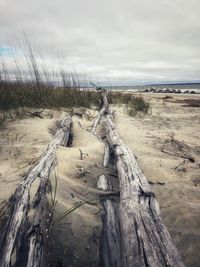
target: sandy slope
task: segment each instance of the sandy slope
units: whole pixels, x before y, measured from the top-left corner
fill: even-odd
[[[173,98],[168,100],[162,99],[166,95],[160,94],[143,94],[143,97],[151,103],[151,114],[146,116],[138,116],[131,118],[124,113],[122,108],[115,108],[116,112],[116,116],[115,121],[120,134],[123,138],[124,142],[130,147],[137,156],[140,164],[148,180],[154,182],[164,182],[165,185],[152,184],[152,187],[155,193],[161,208],[162,215],[165,223],[169,230],[182,256],[186,266],[195,267],[199,266],[200,258],[199,249],[200,251],[200,156],[200,149],[199,145],[200,137],[200,108],[183,107],[181,103],[174,103],[176,99],[192,96],[173,95]],[[194,164],[188,160],[161,152],[162,145],[166,139],[170,139],[172,137],[190,146],[192,155],[196,158]]]
[[[70,148],[60,147],[57,150],[57,154],[58,164],[52,173],[51,178],[53,193],[50,199],[54,198],[55,182],[57,180],[56,201],[54,219],[59,221],[53,225],[51,235],[52,263],[56,267],[59,261],[63,262],[64,266],[92,266],[97,259],[98,255],[98,246],[101,223],[99,212],[101,208],[98,206],[97,195],[89,192],[89,188],[96,188],[96,180],[103,171],[99,167],[102,163],[104,148],[103,144],[90,131],[81,128],[84,127],[90,129],[97,112],[92,111],[81,118],[77,116],[73,116],[73,127],[72,131],[73,137],[73,144]],[[30,118],[27,112],[23,119],[7,122],[6,126],[0,133],[0,139],[1,143],[0,150],[0,215],[4,210],[4,206],[14,192],[22,177],[40,156],[51,140],[56,127],[56,122],[61,120],[66,112],[46,110],[42,114],[43,118]],[[85,204],[65,218],[59,220],[62,215],[66,210],[74,206],[79,201],[87,197],[93,201],[94,205]],[[37,177],[31,188],[31,199],[33,198],[39,185]],[[79,148],[84,153],[82,161],[80,159],[80,153]],[[87,173],[81,174],[82,170],[87,170]]]
[[[91,132],[81,128],[78,122],[80,122],[82,127],[86,128],[92,124],[92,122],[85,119],[74,117],[72,130],[73,136],[73,142],[71,147],[67,148],[60,147],[57,154],[58,156],[58,165],[56,169],[58,186],[56,196],[58,201],[56,207],[55,219],[59,219],[65,211],[71,208],[79,201],[87,197],[92,200],[99,196],[89,194],[86,195],[90,188],[96,188],[96,182],[98,177],[101,173],[101,169],[97,166],[101,165],[103,157],[104,146]],[[91,205],[85,204],[74,211],[66,217],[54,224],[53,231],[54,244],[51,249],[56,252],[57,256],[64,265],[65,266],[93,266],[97,260],[98,254],[98,250],[97,250],[101,224],[99,213],[100,207],[97,205]],[[89,172],[82,176],[80,172],[81,167]],[[84,153],[82,161],[80,159],[80,153],[79,148]],[[54,264],[56,259],[54,258]]]
[[[0,133],[0,196],[0,203],[4,200],[8,199],[13,192],[19,182],[20,178],[37,159],[48,143],[52,140],[52,136],[49,131],[49,128],[53,126],[53,121],[60,116],[59,112],[55,112],[54,120],[50,119],[48,115],[44,119],[36,118],[30,118],[30,116],[20,120],[10,121]]]

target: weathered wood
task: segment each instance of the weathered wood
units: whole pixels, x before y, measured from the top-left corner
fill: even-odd
[[[29,112],[29,111],[27,112],[33,117],[38,117],[42,119],[43,119],[42,115],[40,114],[45,110],[42,110],[40,111]]]
[[[55,153],[51,157],[43,169],[40,174],[40,185],[36,194],[36,198],[34,202],[34,209],[35,211],[33,217],[33,223],[28,231],[26,235],[28,250],[27,267],[33,267],[31,266],[38,267],[47,266],[46,261],[47,263],[47,257],[45,249],[47,248],[47,243],[49,236],[49,227],[52,215],[49,205],[48,199],[46,193],[48,185],[49,180],[49,176],[54,166],[56,159]],[[22,252],[23,254],[23,249]]]
[[[91,132],[98,137],[101,142],[101,138],[100,138],[98,134],[97,136],[96,129],[99,124],[100,124],[102,117],[107,113],[108,105],[107,96],[107,92],[104,88],[102,98],[103,106],[99,113],[99,114],[96,118],[93,125]]]
[[[70,116],[65,117],[57,131],[52,142],[48,146],[40,158],[34,166],[23,179],[17,188],[10,200],[11,204],[10,216],[8,218],[5,231],[3,235],[2,241],[0,249],[0,266],[5,267],[10,267],[11,265],[12,255],[15,250],[21,247],[22,240],[20,238],[21,234],[23,233],[27,226],[27,218],[30,207],[29,206],[29,192],[32,184],[37,177],[41,175],[41,182],[44,174],[45,169],[47,174],[49,170],[47,167],[51,168],[52,165],[55,160],[54,154],[55,150],[58,145],[62,145],[66,146],[69,139],[70,129],[72,121]]]
[[[80,155],[80,160],[83,160],[84,156],[84,155],[88,157],[89,156],[86,152],[85,154],[81,149],[79,149]]]
[[[100,266],[105,267],[119,267],[121,266],[120,259],[120,242],[119,223],[117,219],[117,204],[111,199],[102,199],[101,201],[102,207],[103,205],[104,212],[102,216],[102,220],[103,224],[102,229],[100,247]],[[97,184],[97,188],[103,192],[106,192],[112,190],[112,186],[111,185],[105,176],[106,175],[101,175],[98,180]]]
[[[121,266],[126,267],[183,267],[184,265],[178,252],[171,238],[169,233],[162,220],[160,215],[160,211],[158,203],[144,174],[138,164],[135,156],[132,152],[123,142],[119,135],[111,118],[110,114],[105,114],[105,124],[107,139],[110,149],[114,153],[120,189],[120,206],[119,211],[122,251],[121,249],[122,262]]]
[[[91,132],[95,135],[97,136],[96,129],[97,127],[100,123],[101,119],[105,112],[106,108],[104,107],[103,107],[100,112],[98,116],[96,118],[93,125]]]
[[[104,146],[105,144],[104,152],[103,167],[106,167],[108,164],[110,157],[110,151],[109,146],[105,141]]]

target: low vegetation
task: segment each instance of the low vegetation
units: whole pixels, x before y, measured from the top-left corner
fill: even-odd
[[[109,103],[114,104],[124,104],[126,113],[130,116],[135,116],[138,112],[143,113],[148,113],[148,112],[150,108],[150,104],[147,102],[141,97],[137,97],[133,95],[130,93],[114,92],[110,92],[108,95],[108,99]]]
[[[80,90],[79,88],[69,87],[62,87],[54,89],[53,87],[44,83],[37,85],[33,82],[11,82],[0,82],[0,110],[7,110],[14,109],[22,107],[47,108],[56,108],[65,107],[69,108],[76,107],[84,107],[89,108],[92,106],[100,106],[101,102],[98,93],[94,91],[84,90]]]
[[[70,71],[66,72],[62,69],[54,71],[55,66],[52,66],[52,70],[47,67],[42,57],[36,57],[28,40],[26,38],[26,46],[24,50],[24,58],[23,65],[16,57],[16,55],[11,56],[13,63],[12,67],[7,66],[3,57],[1,57],[0,68],[0,110],[7,111],[11,109],[16,109],[21,107],[48,108],[56,108],[65,107],[69,108],[76,107],[83,107],[88,108],[92,106],[100,106],[101,104],[98,91],[86,90],[90,85],[88,79],[82,75]]]
[[[193,107],[199,107],[200,109],[200,99],[185,99],[181,102],[186,104],[186,106]]]
[[[127,114],[131,116],[135,116],[138,112],[147,113],[148,113],[150,106],[151,105],[147,102],[141,97],[133,97],[129,102],[126,108],[126,110]]]
[[[8,112],[12,109],[17,110],[25,107],[30,108],[68,108],[70,109],[79,107],[90,108],[94,107],[101,108],[102,102],[100,91],[90,90],[90,82],[82,78],[77,74],[70,72],[65,73],[63,70],[51,73],[46,66],[44,61],[40,58],[39,64],[37,60],[32,48],[28,40],[26,38],[26,66],[21,66],[13,54],[14,69],[10,70],[2,59],[0,70],[0,110],[4,112]],[[142,112],[147,113],[149,109],[149,104],[144,101],[142,97],[136,97],[128,93],[116,92],[109,92],[108,97],[108,101],[112,104],[125,104],[125,109],[130,116],[134,116],[138,112]],[[0,120],[0,125],[4,123]],[[25,68],[27,72],[23,72]]]

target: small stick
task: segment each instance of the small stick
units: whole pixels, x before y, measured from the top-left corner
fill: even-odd
[[[83,160],[83,155],[90,156],[86,153],[82,152],[81,148],[80,150],[79,148],[80,156],[80,160]]]
[[[81,125],[80,121],[78,121],[78,125],[84,130],[85,128]]]

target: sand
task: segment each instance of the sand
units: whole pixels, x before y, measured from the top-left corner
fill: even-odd
[[[10,197],[19,181],[22,176],[28,169],[38,158],[46,146],[52,139],[52,137],[48,130],[52,125],[52,120],[47,118],[43,120],[39,118],[24,118],[26,119],[17,120],[8,122],[5,127],[0,133],[0,195],[0,203],[4,200],[6,200]]]
[[[125,142],[137,156],[140,164],[147,178],[150,182],[160,205],[163,219],[171,234],[173,239],[181,254],[187,267],[199,267],[200,257],[199,253],[200,245],[200,218],[199,214],[200,202],[200,177],[199,173],[200,165],[199,135],[200,129],[200,108],[184,107],[182,103],[177,103],[177,99],[199,97],[190,95],[174,95],[169,99],[163,99],[166,94],[141,94],[145,99],[151,103],[151,114],[131,117],[126,114],[123,107],[115,106],[115,122],[120,134]],[[89,190],[96,187],[97,178],[102,174],[113,170],[103,170],[101,166],[103,158],[104,146],[90,131],[94,119],[98,112],[89,109],[83,116],[73,116],[73,141],[70,147],[59,147],[57,151],[58,164],[51,176],[53,195],[48,198],[54,198],[54,191],[56,187],[55,197],[56,202],[50,241],[51,254],[50,258],[53,266],[59,262],[66,266],[95,266],[98,258],[99,239],[101,227],[101,215],[102,209],[97,200],[98,196]],[[6,128],[0,131],[1,138],[0,165],[0,207],[6,202],[14,191],[22,176],[40,155],[52,138],[52,134],[56,121],[62,119],[65,111],[44,110],[44,119],[27,117],[7,123]],[[172,155],[161,151],[165,143],[165,151],[174,153],[171,140],[178,140],[182,145],[184,141],[184,155],[190,155],[194,158],[195,163],[176,154]],[[80,201],[87,199],[92,203],[83,205],[61,219],[62,215]],[[83,159],[80,159],[80,148],[83,153]],[[37,181],[33,186],[37,188]],[[35,190],[33,187],[32,195]]]
[[[176,102],[177,99],[182,99],[187,97],[191,98],[191,96],[173,95],[173,98],[167,100],[162,98],[166,96],[162,94],[141,94],[145,99],[151,103],[151,114],[146,116],[138,116],[131,118],[125,114],[123,108],[115,108],[116,112],[115,122],[120,134],[123,138],[124,142],[129,146],[136,155],[141,166],[147,178],[151,182],[155,182],[152,186],[161,208],[162,217],[187,267],[195,267],[199,266],[200,258],[199,250],[200,250],[200,158],[200,149],[199,144],[200,134],[200,108],[185,107],[181,104]],[[183,142],[190,147],[190,151],[195,159],[194,163],[182,158],[161,152],[165,139],[171,140],[171,138]],[[155,183],[159,182],[165,183],[163,186]]]
[[[57,159],[58,163],[51,175],[51,180],[53,195],[49,194],[49,199],[51,202],[55,194],[56,203],[54,213],[53,222],[59,220],[51,226],[50,245],[52,252],[51,262],[53,266],[57,266],[58,262],[62,262],[65,266],[92,266],[96,263],[98,256],[99,238],[101,226],[101,221],[100,214],[101,208],[98,202],[98,196],[90,192],[90,188],[96,188],[96,183],[97,179],[102,173],[101,166],[104,150],[104,145],[89,130],[93,124],[93,120],[99,113],[92,110],[87,112],[82,118],[78,116],[73,116],[73,127],[72,131],[73,137],[73,144],[69,147],[59,147],[57,150]],[[53,138],[57,122],[61,120],[67,112],[48,110],[42,112],[43,119],[35,117],[31,118],[27,110],[25,117],[22,119],[11,120],[6,123],[5,127],[0,133],[1,137],[0,170],[0,214],[4,211],[5,203],[8,203],[9,199],[14,192],[22,177],[39,157]],[[91,201],[91,205],[85,204],[66,217],[61,220],[60,219],[64,212],[74,206],[77,202],[86,200],[86,196]],[[34,182],[31,188],[31,198],[32,200],[39,184],[38,177]],[[57,184],[57,188],[55,193],[55,180]],[[83,154],[80,160],[80,149]],[[77,114],[81,114],[82,110],[78,110]]]
[[[65,211],[71,208],[80,200],[85,200],[89,188],[96,188],[97,177],[101,174],[101,169],[97,166],[101,164],[103,157],[104,146],[93,134],[85,129],[82,129],[79,124],[80,122],[82,127],[86,128],[92,124],[92,121],[75,117],[73,119],[73,144],[68,148],[59,147],[57,155],[58,157],[58,165],[56,169],[56,175],[58,184],[56,196],[58,201],[55,210],[55,219],[59,219]],[[97,201],[97,205],[91,205],[85,204],[71,213],[66,217],[56,223],[53,228],[52,234],[54,242],[52,249],[60,260],[65,266],[95,266],[98,256],[98,247],[101,224],[100,215],[100,207]],[[88,194],[87,196],[91,201],[99,196]],[[79,148],[84,153],[82,161],[80,158],[80,153]],[[81,174],[80,170],[84,169],[90,173]],[[54,257],[53,262],[55,267],[57,259]]]

